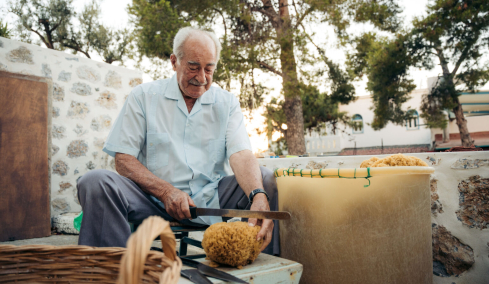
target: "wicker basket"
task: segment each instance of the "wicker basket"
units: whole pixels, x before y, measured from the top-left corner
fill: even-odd
[[[176,242],[168,222],[159,217],[153,216],[145,220],[128,240],[127,249],[115,247],[101,248],[85,246],[63,246],[29,245],[24,246],[0,245],[0,283],[76,283],[85,282],[108,283],[178,283],[182,262],[176,255]],[[160,234],[164,253],[154,251],[150,251],[151,243]]]

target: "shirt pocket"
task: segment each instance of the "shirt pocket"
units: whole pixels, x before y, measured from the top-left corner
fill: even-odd
[[[147,134],[147,152],[148,170],[152,171],[156,170],[168,165],[169,159],[170,144],[169,135],[166,133],[156,133],[154,134]]]
[[[221,163],[224,162],[226,149],[225,148],[225,139],[218,139],[214,140],[210,140],[209,145],[209,150],[210,156],[213,162],[217,163]]]

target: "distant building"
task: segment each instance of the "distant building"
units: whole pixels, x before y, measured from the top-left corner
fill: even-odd
[[[347,105],[340,105],[338,110],[347,112],[353,121],[364,126],[359,129],[345,128],[341,126],[334,134],[331,129],[326,129],[326,135],[312,132],[306,136],[306,151],[311,155],[359,155],[405,153],[411,153],[433,151],[442,151],[455,146],[461,146],[460,137],[454,114],[449,111],[446,113],[450,120],[446,129],[430,129],[426,127],[424,122],[420,115],[420,106],[423,95],[428,93],[430,89],[417,89],[410,94],[411,99],[402,105],[404,109],[412,108],[412,119],[405,121],[404,125],[396,125],[389,123],[385,128],[378,131],[373,130],[370,124],[373,120],[372,101],[371,96],[361,96],[354,102]],[[462,93],[460,98],[471,135],[478,147],[489,148],[489,91],[481,91],[474,94]]]

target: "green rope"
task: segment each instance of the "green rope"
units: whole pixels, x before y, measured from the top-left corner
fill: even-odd
[[[322,169],[319,169],[319,175],[321,178],[328,177],[334,177],[350,179],[357,179],[356,174],[356,167],[354,170],[354,177],[345,177],[340,175],[340,168],[338,168],[338,172],[337,175],[327,175],[323,176],[322,173]],[[372,177],[370,173],[370,167],[367,167],[367,176],[365,177],[357,177],[360,178],[364,178],[368,181],[368,185],[364,185],[364,188],[369,187],[371,184],[370,178]],[[303,177],[303,169],[300,169],[300,176]],[[287,175],[290,176],[290,168],[288,168],[287,171]],[[312,179],[314,176],[312,172],[313,171],[311,168],[310,173]],[[295,176],[295,168],[293,168],[292,176]]]
[[[367,177],[364,178],[368,181],[368,185],[364,185],[364,188],[369,187],[371,183],[370,184],[370,180],[369,178],[371,177],[370,172],[370,167],[367,167]]]

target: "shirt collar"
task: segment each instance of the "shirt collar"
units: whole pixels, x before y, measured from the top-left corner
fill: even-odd
[[[183,97],[180,90],[177,79],[176,73],[175,73],[170,80],[170,81],[165,93],[165,97],[170,99],[177,100],[183,100]],[[211,104],[215,103],[215,94],[214,89],[211,85],[211,88],[202,95],[198,100],[202,104]]]

